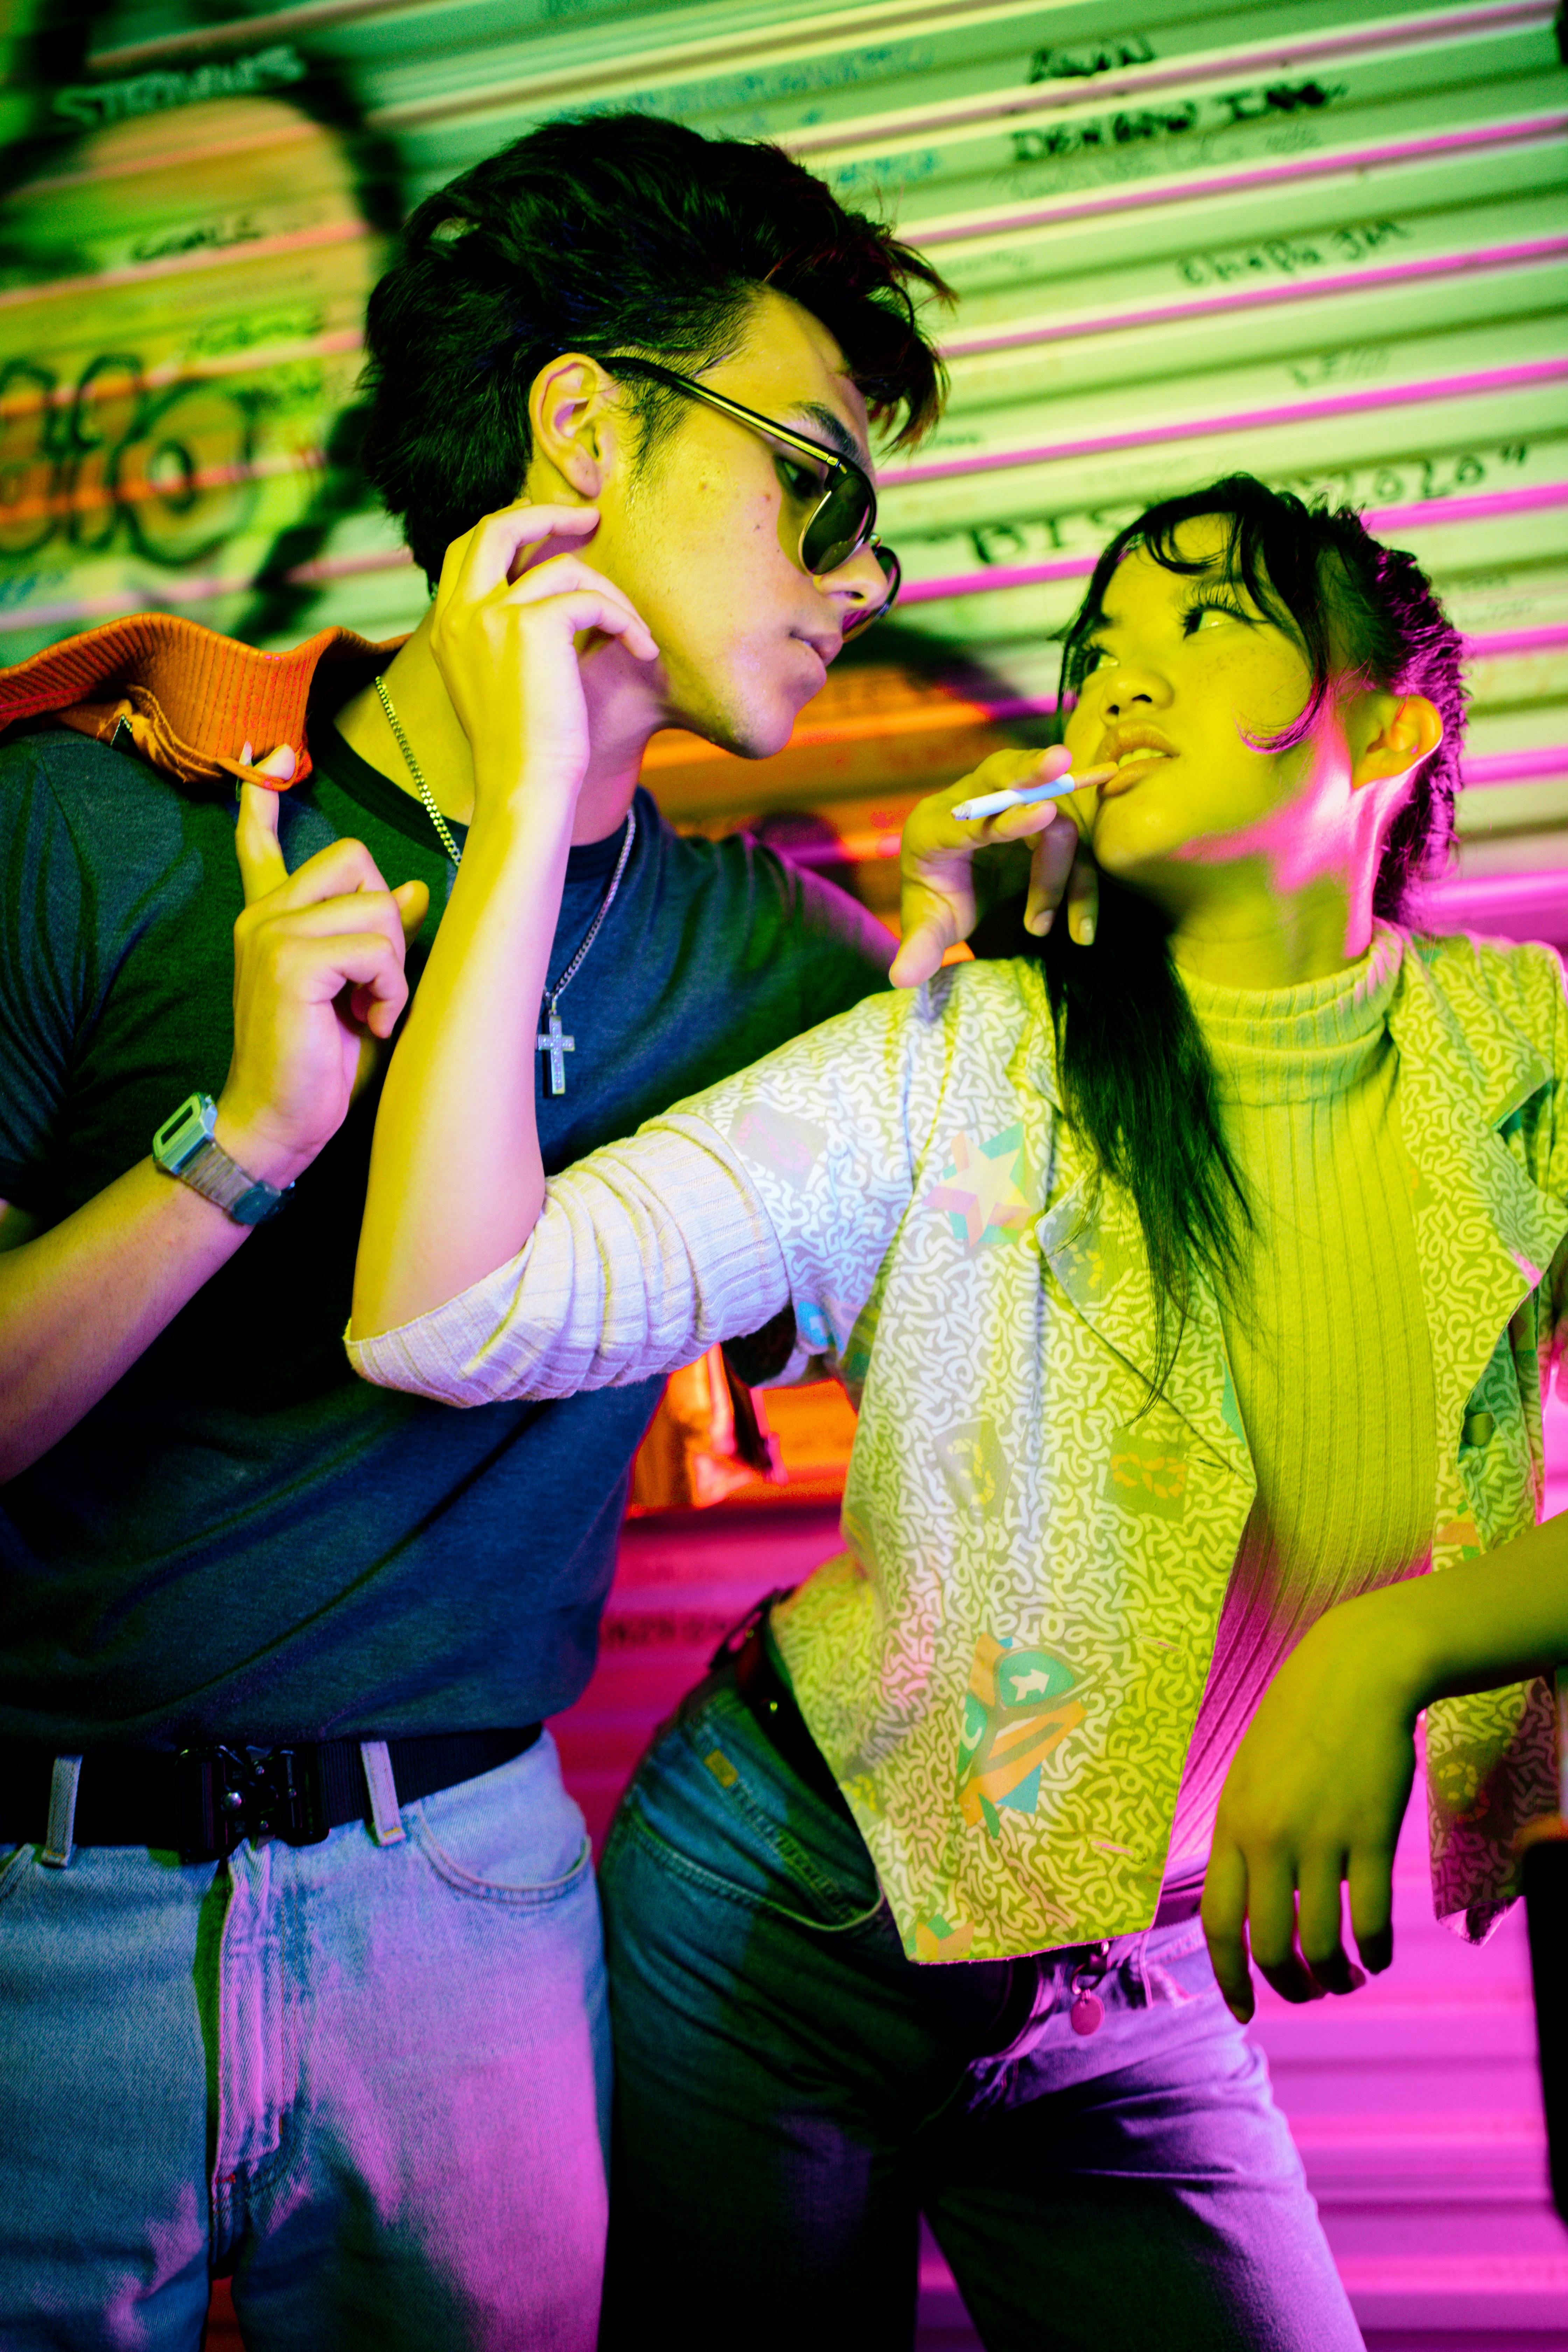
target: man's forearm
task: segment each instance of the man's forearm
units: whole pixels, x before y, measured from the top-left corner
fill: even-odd
[[[571,811],[514,813],[505,803],[471,828],[457,881],[403,1034],[393,1055],[379,1108],[354,1286],[352,1333],[358,1339],[407,1324],[467,1288],[519,1253],[538,1218],[545,1192],[535,1113],[537,1024],[570,846]]]
[[[244,1242],[247,1229],[233,1222],[219,1207],[160,1171],[150,1157],[49,1231],[0,1255],[0,1480],[16,1476],[66,1434],[126,1371],[184,1305]]]

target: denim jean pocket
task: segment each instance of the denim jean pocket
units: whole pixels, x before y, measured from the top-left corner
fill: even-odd
[[[631,1862],[633,1847],[665,1874],[726,1902],[788,1919],[796,1926],[830,1934],[862,1928],[884,1909],[870,1856],[852,1824],[828,1813],[815,1795],[797,1782],[738,1701],[726,1698],[684,1716],[656,1738],[622,1802],[601,1867],[602,1880]]]
[[[1206,1995],[1219,1996],[1201,1921],[1196,1918],[1150,1933],[1144,1942],[1142,1967],[1145,1981],[1152,2000],[1184,2003]]]
[[[36,1850],[31,1844],[0,1845],[0,1902],[4,1902],[26,1876],[28,1864],[34,1857]]]
[[[592,1878],[592,1851],[581,1811],[562,1784],[553,1749],[541,1742],[529,1753],[469,1783],[442,1791],[407,1810],[412,1839],[433,1871],[457,1894],[500,1904],[532,1909],[562,1901]]]

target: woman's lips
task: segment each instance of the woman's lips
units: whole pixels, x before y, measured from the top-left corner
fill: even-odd
[[[1153,767],[1169,762],[1176,754],[1151,750],[1135,751],[1118,762],[1115,773],[1098,787],[1100,799],[1117,796],[1126,792],[1142,780]]]

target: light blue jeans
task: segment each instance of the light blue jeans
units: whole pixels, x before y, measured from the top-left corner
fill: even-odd
[[[182,1866],[174,1855],[127,1848],[78,1848],[67,1868],[47,1867],[30,1845],[0,1858],[0,2345],[7,2352],[198,2347],[214,2272],[229,2273],[245,2343],[258,2352],[591,2352],[597,2326],[605,2228],[609,2061],[599,1920],[588,1843],[549,1735],[502,1768],[405,1808],[381,1845],[367,1826],[349,1824],[318,1846],[242,1845],[226,1864]]]
[[[1361,2352],[1362,2342],[1260,2056],[1222,2005],[1197,1921],[1017,1961],[919,1967],[906,1960],[858,1830],[796,1776],[760,1729],[723,1665],[690,1696],[646,1755],[613,1825],[601,1866],[616,2060],[614,2197],[604,2352],[640,2352],[649,2310],[679,2312],[690,2343],[765,2352],[909,2352],[915,2330],[919,2214],[927,2215],[988,2352]],[[1077,1998],[1093,1990],[1092,2032],[1074,2030]]]

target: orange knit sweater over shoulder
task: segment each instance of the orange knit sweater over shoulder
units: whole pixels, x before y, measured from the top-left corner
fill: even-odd
[[[125,726],[139,753],[183,785],[215,787],[250,780],[278,791],[285,786],[240,760],[247,743],[259,760],[287,742],[296,754],[295,782],[312,772],[305,729],[307,702],[320,669],[342,668],[345,696],[384,667],[403,639],[377,645],[342,628],[328,628],[287,653],[271,655],[228,639],[183,616],[145,613],[106,624],[0,670],[0,729],[42,715],[107,743]]]

